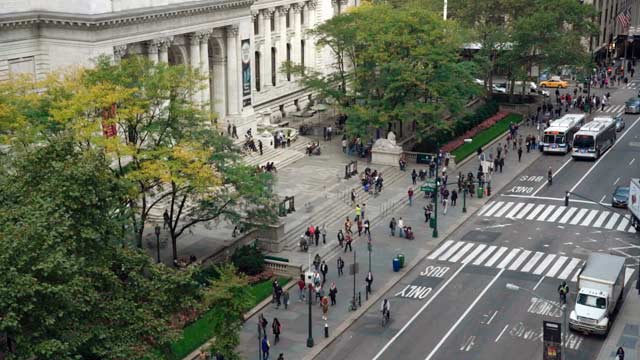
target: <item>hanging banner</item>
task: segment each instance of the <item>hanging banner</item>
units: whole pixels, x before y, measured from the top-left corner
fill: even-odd
[[[251,104],[251,67],[250,60],[251,56],[250,45],[250,39],[246,39],[241,41],[242,76],[242,87],[243,103],[243,107],[250,106]]]

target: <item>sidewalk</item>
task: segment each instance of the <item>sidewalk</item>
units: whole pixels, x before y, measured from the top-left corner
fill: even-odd
[[[456,207],[450,206],[446,215],[442,214],[442,206],[438,205],[438,238],[432,238],[432,230],[424,220],[423,207],[427,201],[419,191],[419,185],[414,186],[416,193],[412,207],[408,206],[406,191],[411,184],[410,174],[412,169],[427,169],[422,165],[409,166],[405,178],[384,189],[380,197],[397,199],[402,202],[390,211],[370,210],[368,202],[366,218],[374,216],[378,219],[372,222],[372,239],[371,270],[374,278],[371,299],[365,300],[365,279],[369,265],[366,237],[355,234],[354,250],[360,270],[356,277],[356,293],[361,293],[362,307],[353,313],[347,309],[354,290],[354,277],[348,275],[349,266],[354,260],[354,253],[344,253],[337,245],[335,223],[328,227],[328,243],[320,249],[312,247],[308,255],[295,250],[278,254],[288,258],[313,257],[318,251],[329,266],[325,292],[334,280],[338,290],[336,306],[329,307],[328,321],[323,321],[319,304],[312,305],[312,328],[315,345],[310,349],[306,347],[308,332],[308,303],[298,301],[298,286],[289,289],[291,306],[286,310],[270,304],[247,320],[241,332],[240,356],[249,360],[258,358],[257,318],[260,313],[269,321],[267,332],[272,346],[270,354],[274,360],[282,352],[286,359],[312,358],[360,316],[368,306],[379,304],[379,298],[443,239],[466,220],[487,201],[488,197],[481,199],[467,197],[467,213],[462,213],[463,198],[461,193]],[[503,173],[493,174],[492,193],[496,194],[517,175],[540,156],[539,152],[524,153],[520,164],[515,151],[509,151]],[[398,219],[402,217],[406,225],[412,226],[415,236],[414,240],[390,236],[388,224],[392,216]],[[457,171],[477,173],[478,160],[474,158],[460,165],[451,175],[449,182],[455,182]],[[275,316],[283,324],[279,343],[275,344],[270,326]],[[405,268],[396,274],[392,270],[392,258],[399,253],[405,254]],[[345,262],[345,276],[337,277],[336,255],[341,256]],[[520,134],[526,136],[537,132],[535,128],[521,126]],[[324,338],[324,324],[328,325],[330,338]],[[489,148],[487,153],[495,151],[496,141]],[[336,222],[339,228],[343,219]],[[504,144],[504,136],[498,140]]]
[[[640,312],[637,311],[640,309],[640,298],[634,284],[630,282],[630,287],[621,308],[616,316],[614,323],[596,360],[608,360],[615,359],[615,354],[619,346],[624,348],[625,354],[625,359],[638,359],[638,349],[640,337]]]

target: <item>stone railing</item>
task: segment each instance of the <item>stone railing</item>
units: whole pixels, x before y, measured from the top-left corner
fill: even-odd
[[[269,259],[265,259],[265,267],[272,270],[277,276],[281,276],[288,277],[293,279],[297,279],[302,272],[302,265],[294,265],[290,263],[276,260]]]

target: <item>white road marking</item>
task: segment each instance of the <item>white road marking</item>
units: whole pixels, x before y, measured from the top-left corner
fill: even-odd
[[[566,210],[566,208],[565,206],[561,206],[552,214],[553,215],[546,220],[546,221],[551,222],[555,222],[558,217]]]
[[[497,268],[502,269],[504,269],[511,261],[520,251],[520,249],[515,248],[517,249],[512,249],[509,253],[497,266]]]
[[[544,254],[545,253],[540,252],[536,252],[536,253],[529,261],[520,271],[525,272],[529,272],[533,267],[539,260]]]
[[[628,165],[630,165],[628,166],[632,165],[635,160],[635,158],[633,158],[629,163]]]
[[[453,246],[452,245],[446,253],[445,251],[445,254],[439,257],[438,260],[443,261],[447,259],[453,255],[458,249],[464,245],[464,243],[462,242],[456,242]]]
[[[598,215],[599,210],[591,210],[584,220],[580,225],[581,226],[589,226],[589,225],[595,217],[597,213]]]
[[[606,195],[603,195],[603,196],[600,201],[601,202],[602,202],[606,199]]]
[[[573,282],[577,282],[578,275],[579,275],[581,271],[579,268],[578,271],[575,272],[574,275],[571,280]]]
[[[507,247],[501,247],[493,256],[492,258],[487,261],[488,262],[484,264],[484,266],[491,267],[508,249]]]
[[[618,231],[624,231],[626,227],[627,227],[629,223],[629,219],[627,217],[623,217],[618,227],[617,228]]]
[[[504,204],[504,202],[498,201],[495,206],[493,206],[490,210],[486,212],[483,216],[490,216]]]
[[[444,336],[432,350],[429,354],[424,360],[430,360],[438,351],[442,345],[455,330],[484,295],[486,293],[502,274],[506,269],[501,269],[494,277],[491,281],[482,291],[479,295],[467,309],[454,324]],[[373,360],[377,359],[377,355],[375,359]]]
[[[438,296],[455,278],[461,271],[465,268],[466,264],[463,264],[434,294],[409,320],[384,346],[375,356],[372,360],[377,360],[388,348],[397,338],[401,336],[404,332],[415,320]]]
[[[569,158],[558,170],[553,173],[552,177],[556,177],[557,174],[567,165],[572,161],[572,158]],[[534,196],[539,192],[546,186],[547,186],[547,183],[543,183],[531,196]]]
[[[593,227],[601,227],[601,226],[604,222],[610,213],[609,211],[603,211],[596,221],[593,225]]]
[[[462,262],[464,263],[468,263],[472,261],[482,250],[484,250],[487,245],[485,244],[479,244],[478,247],[475,248],[473,252],[466,257]]]
[[[432,260],[436,258],[443,252],[452,244],[455,242],[452,240],[447,240],[437,249],[427,257],[427,258]]]
[[[541,284],[545,277],[544,275],[543,275],[536,284],[533,288],[532,290],[535,291],[540,284]]]
[[[583,217],[588,211],[588,209],[582,208],[584,209],[580,209],[579,211],[569,224],[571,225],[575,225],[578,224]]]
[[[513,218],[513,216],[526,204],[524,203],[517,203],[506,216],[506,218]]]
[[[486,325],[489,325],[495,317],[497,315],[498,311],[496,310],[487,322]]]
[[[488,202],[488,203],[484,205],[478,213],[478,216],[482,216],[482,214],[488,210],[491,207],[496,203],[493,202]]]
[[[555,259],[556,255],[554,254],[550,254],[545,257],[545,258],[535,270],[533,273],[535,275],[541,275],[551,262]]]
[[[495,217],[500,217],[515,203],[511,202],[509,202],[502,207],[499,211],[494,214]]]
[[[637,124],[640,119],[639,116],[628,129],[619,137],[618,141],[615,142],[610,149],[601,156],[589,169],[578,181],[569,191],[574,192],[575,190],[588,175],[596,168],[598,164],[610,154],[612,153],[614,148],[618,145],[627,133]]]
[[[570,207],[564,215],[559,221],[559,223],[564,224],[568,221],[575,211],[577,211],[577,209],[578,208]]]
[[[549,205],[536,220],[539,221],[544,221],[549,214],[554,210],[556,206],[554,205]]]
[[[528,220],[533,220],[538,214],[546,205],[542,204],[540,204],[525,218]]]
[[[545,276],[548,277],[554,277],[556,274],[564,264],[568,258],[569,257],[563,256],[561,256],[548,271]]]
[[[497,343],[502,336],[509,326],[509,324],[507,324],[499,334],[497,338],[493,341]]]
[[[453,262],[456,262],[474,246],[474,243],[468,243],[458,252],[452,257],[447,261]]]
[[[528,250],[524,250],[520,255],[511,265],[508,269],[509,270],[515,271],[525,260],[531,253],[532,252]]]
[[[532,203],[527,203],[523,210],[518,213],[515,217],[515,219],[522,219],[534,206],[534,204]]]
[[[620,178],[619,176],[614,182],[613,185],[615,185],[619,182]]]
[[[473,263],[473,265],[480,265],[494,250],[498,247],[496,246],[491,246],[481,254]]]
[[[618,213],[613,213],[608,222],[605,226],[606,229],[612,229],[620,216]]]
[[[567,279],[575,267],[580,263],[580,259],[576,258],[572,258],[572,259],[562,272],[558,277],[559,279],[563,280]]]

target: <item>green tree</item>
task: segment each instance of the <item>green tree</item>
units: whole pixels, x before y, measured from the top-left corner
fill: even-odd
[[[464,38],[462,31],[455,23],[442,20],[440,15],[415,6],[397,7],[366,4],[335,17],[316,27],[311,33],[317,40],[319,46],[327,46],[334,56],[333,69],[327,75],[297,66],[286,69],[295,71],[303,84],[317,90],[325,97],[333,100],[348,117],[347,129],[351,134],[363,136],[372,129],[380,127],[384,129],[392,123],[407,121],[414,121],[416,125],[415,133],[419,139],[435,129],[445,126],[442,120],[446,115],[460,113],[469,97],[478,91],[472,82],[473,64],[459,58]]]
[[[143,251],[122,246],[123,227],[127,222],[127,186],[109,170],[109,161],[99,149],[84,148],[78,145],[77,139],[59,135],[27,151],[17,151],[4,158],[4,166],[0,170],[0,233],[0,315],[0,330],[16,340],[17,350],[11,359],[142,359],[152,348],[176,338],[180,324],[176,315],[197,307],[201,294],[192,273],[195,269],[176,272],[162,265],[155,265]]]

